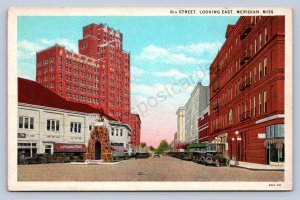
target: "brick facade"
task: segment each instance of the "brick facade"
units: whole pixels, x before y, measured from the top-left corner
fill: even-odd
[[[284,121],[284,74],[285,18],[281,16],[244,16],[239,19],[235,25],[229,25],[226,32],[226,40],[210,67],[210,105],[209,128],[209,136],[206,141],[212,141],[217,138],[220,141],[226,143],[228,156],[242,161],[266,164],[275,156],[272,143],[276,144],[276,149],[281,153],[277,155],[278,159],[284,156],[284,148],[279,148],[281,142],[284,137],[283,127]]]

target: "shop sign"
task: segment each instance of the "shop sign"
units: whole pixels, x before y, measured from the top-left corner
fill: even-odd
[[[266,138],[266,134],[264,133],[258,133],[257,135],[258,139],[265,139]]]
[[[86,150],[86,146],[83,144],[67,144],[59,143],[55,143],[54,146],[54,152],[85,152]]]
[[[26,134],[24,133],[18,133],[18,138],[26,138]]]

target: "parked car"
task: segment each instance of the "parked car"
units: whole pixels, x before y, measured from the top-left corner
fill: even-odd
[[[210,165],[214,165],[218,167],[222,165],[224,166],[228,166],[230,165],[230,161],[226,156],[224,152],[219,149],[225,149],[225,144],[215,144],[207,142],[206,143],[194,144],[188,146],[188,150],[185,152],[169,152],[168,155],[172,157],[178,158],[184,160],[191,160],[197,163],[201,164]]]
[[[26,157],[22,154],[18,154],[18,164],[25,164],[23,165],[32,164],[43,164],[47,163],[47,154],[37,154],[32,157]]]

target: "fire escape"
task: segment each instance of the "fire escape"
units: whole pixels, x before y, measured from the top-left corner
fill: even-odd
[[[244,40],[249,34],[253,28],[254,24],[253,26],[253,23],[249,22],[246,22],[243,27],[242,31],[240,35],[240,40]]]

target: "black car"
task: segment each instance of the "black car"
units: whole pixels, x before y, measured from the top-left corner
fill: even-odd
[[[47,154],[37,154],[32,157],[26,157],[22,154],[19,154],[18,157],[18,164],[25,164],[23,165],[32,164],[43,164],[47,163]]]

